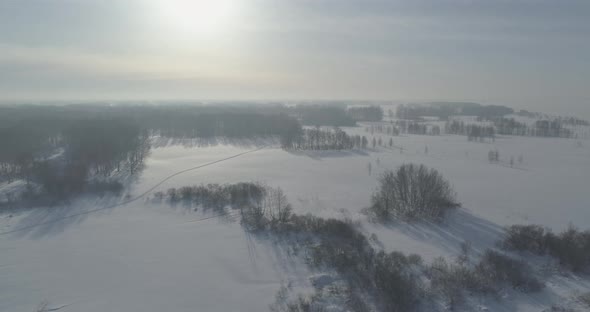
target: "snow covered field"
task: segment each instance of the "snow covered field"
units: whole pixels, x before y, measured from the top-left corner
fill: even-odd
[[[575,140],[519,137],[498,137],[494,143],[469,143],[464,136],[428,136],[405,135],[393,137],[394,148],[380,147],[367,151],[284,151],[272,144],[263,148],[264,141],[238,146],[230,145],[188,148],[179,145],[165,146],[153,149],[145,171],[132,186],[126,198],[80,199],[68,206],[0,214],[0,311],[32,312],[38,304],[47,299],[50,308],[62,307],[66,311],[266,311],[282,283],[291,282],[295,287],[308,288],[311,274],[302,260],[285,254],[279,246],[246,234],[233,215],[219,217],[199,211],[153,203],[150,199],[154,192],[187,185],[260,181],[270,186],[283,188],[297,214],[308,213],[324,217],[349,218],[359,222],[364,232],[377,235],[379,244],[387,250],[421,254],[427,262],[438,256],[456,257],[463,241],[470,241],[476,251],[492,247],[506,225],[535,223],[561,230],[572,224],[586,230],[590,220],[590,142],[584,140],[580,146]],[[438,170],[453,184],[463,207],[438,225],[423,223],[380,225],[369,222],[361,210],[369,205],[380,172],[409,162],[421,163]],[[563,276],[550,278],[544,291],[531,297],[508,297],[503,304],[490,310],[521,311],[540,311],[590,288],[589,280]],[[227,160],[178,174],[151,190],[154,185],[180,171],[223,159]],[[501,163],[490,164],[486,156],[491,149],[499,151]],[[344,129],[350,133],[371,136],[361,127]],[[510,158],[518,159],[521,155],[523,160],[510,167]],[[91,213],[85,211],[114,206]],[[389,136],[381,135],[384,142],[388,142]],[[134,198],[129,204],[116,205]]]

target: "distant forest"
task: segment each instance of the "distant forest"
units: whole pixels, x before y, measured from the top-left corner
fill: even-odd
[[[502,116],[514,113],[513,109],[505,106],[495,105],[487,105],[485,106],[477,103],[463,102],[431,102],[433,103],[398,105],[396,112],[397,117],[401,119],[419,119],[423,116],[429,116],[438,117],[443,120],[447,120],[451,116],[476,116],[487,117]]]
[[[350,107],[346,110],[349,116],[356,121],[381,121],[383,118],[383,109],[379,106],[363,106],[361,107]]]
[[[279,137],[283,148],[312,149],[346,149],[366,147],[368,139],[359,137],[350,137],[336,127],[332,130],[320,130],[320,126],[356,125],[355,121],[343,106],[300,105],[292,107],[280,105],[222,105],[216,106],[200,105],[169,105],[165,106],[133,105],[110,106],[106,105],[80,105],[58,106],[24,105],[20,106],[0,106],[0,182],[23,180],[28,184],[40,186],[45,192],[61,198],[66,197],[70,194],[98,188],[107,191],[122,189],[117,180],[141,171],[145,157],[150,153],[150,137],[155,136],[174,138],[206,138],[213,137],[246,138],[272,136]],[[374,108],[354,110],[367,118],[376,118]],[[317,129],[304,129],[302,125],[315,125]]]
[[[489,121],[490,125],[465,124],[465,122],[457,120],[447,121],[445,125],[445,133],[450,134],[467,135],[470,140],[489,138],[494,138],[496,134],[503,135],[529,136],[538,137],[575,138],[577,138],[576,133],[565,125],[571,125],[568,119],[555,118],[546,120],[538,120],[531,124],[520,122],[512,118],[494,117],[496,118],[480,118],[479,121]]]

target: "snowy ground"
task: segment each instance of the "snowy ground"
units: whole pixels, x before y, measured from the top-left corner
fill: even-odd
[[[493,143],[469,143],[464,136],[393,136],[395,147],[363,151],[287,152],[272,146],[259,150],[263,142],[249,142],[240,146],[207,144],[194,147],[161,144],[153,150],[143,174],[131,188],[127,197],[106,199],[80,199],[68,206],[0,214],[0,311],[33,311],[40,302],[48,300],[51,308],[67,305],[62,311],[265,311],[282,283],[291,282],[297,287],[308,287],[311,273],[301,261],[282,252],[281,247],[264,240],[246,235],[232,216],[216,218],[198,211],[152,203],[149,196],[155,191],[193,184],[256,181],[283,188],[297,213],[358,220],[367,234],[376,233],[383,248],[421,254],[428,261],[438,256],[455,257],[463,240],[471,241],[476,252],[492,246],[506,224],[538,223],[560,231],[570,224],[586,229],[590,218],[588,187],[590,172],[590,142],[586,141],[580,147],[575,140],[514,137],[500,137]],[[379,173],[408,162],[421,163],[441,171],[453,184],[464,207],[453,214],[442,224],[434,225],[425,223],[378,225],[369,222],[361,212],[369,203]],[[495,308],[507,311],[542,311],[553,302],[567,300],[577,292],[590,290],[589,280],[559,275],[550,277],[546,290],[541,294],[524,298],[507,296],[505,303]],[[230,157],[248,151],[252,152],[177,175],[151,190],[153,186],[177,172]],[[502,163],[490,165],[486,155],[490,149],[499,150]],[[349,132],[370,136],[363,127],[344,129]],[[522,154],[524,161],[510,168],[509,158],[517,159]],[[117,205],[147,192],[145,196],[122,206]],[[89,209],[116,206],[86,214]],[[73,216],[58,222],[51,222],[59,217]],[[386,144],[390,136],[381,135]]]

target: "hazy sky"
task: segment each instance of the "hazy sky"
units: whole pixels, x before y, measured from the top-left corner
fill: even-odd
[[[215,0],[0,0],[0,99],[15,99],[290,99],[470,100],[548,111],[566,111],[590,116],[590,1],[544,0],[535,1],[445,0],[405,1],[338,0]]]

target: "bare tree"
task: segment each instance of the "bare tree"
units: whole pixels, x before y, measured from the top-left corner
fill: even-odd
[[[461,206],[456,200],[456,196],[449,182],[436,170],[427,168],[423,165],[406,164],[401,166],[397,171],[387,171],[383,173],[379,180],[379,188],[373,195],[372,202],[374,211],[379,217],[386,218],[392,216],[396,216],[404,218],[411,218],[422,217],[434,219],[442,217],[447,210]]]
[[[278,188],[267,188],[267,194],[263,201],[264,201],[263,205],[267,208],[263,209],[268,212],[269,218],[273,223],[283,223],[288,221],[291,215],[292,211],[292,207],[288,202],[287,197],[279,186]]]

